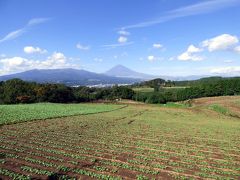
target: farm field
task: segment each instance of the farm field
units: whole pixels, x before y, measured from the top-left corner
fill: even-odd
[[[108,111],[114,110],[123,107],[119,105],[108,105],[104,104],[100,105],[90,104],[65,104],[43,103],[39,103],[37,104],[28,104],[6,105],[0,105],[0,125],[3,124],[7,124],[21,122],[33,120],[42,119],[61,117],[77,115],[89,114]]]
[[[0,179],[29,179],[31,178],[42,179],[137,179],[141,180],[148,179],[240,179],[240,118],[229,114],[224,114],[209,108],[209,106],[218,104],[232,112],[238,112],[240,97],[236,96],[225,99],[223,104],[222,98],[205,98],[194,100],[194,106],[189,108],[181,107],[138,104],[130,104],[114,111],[104,112],[96,114],[91,114],[34,121],[0,126]],[[95,104],[94,106],[103,106]]]
[[[132,89],[136,92],[154,92],[154,88],[146,87],[140,87],[138,88],[134,88]]]
[[[146,87],[136,87],[138,88],[133,88],[134,91],[137,92],[147,93],[154,92],[154,88]],[[169,91],[180,90],[185,88],[187,87],[180,86],[176,86],[174,87],[163,87],[164,92],[165,91]]]

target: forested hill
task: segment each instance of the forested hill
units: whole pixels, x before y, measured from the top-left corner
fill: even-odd
[[[226,77],[214,76],[216,77],[212,77],[202,78],[197,80],[187,81],[173,81],[174,85],[177,86],[186,86],[186,87],[190,86],[194,86],[199,85],[206,84],[210,83],[209,84],[215,83],[219,81],[226,80],[240,80],[240,77]]]
[[[134,94],[133,90],[125,86],[118,86],[102,88],[92,88],[84,86],[74,87],[70,87],[63,84],[44,83],[44,84],[33,82],[24,81],[20,79],[12,79],[5,81],[0,82],[0,104],[6,104],[29,103],[45,102],[62,103],[74,103],[94,101],[101,100],[112,100],[120,98],[128,99],[132,99]]]
[[[108,84],[130,84],[141,81],[140,79],[124,77],[115,77],[102,74],[100,74],[88,71],[79,69],[73,69],[70,68],[66,69],[36,69],[10,75],[0,76],[0,81],[4,81],[16,78],[26,81],[32,82],[45,83],[55,83],[64,84],[68,86],[78,86],[76,85],[85,86],[89,85]]]
[[[211,77],[209,78],[205,78],[194,81],[186,81],[176,82],[166,81],[159,79],[154,80],[143,83],[137,84],[136,88],[142,87],[147,88],[154,88],[154,91],[145,92],[141,91],[136,91],[135,100],[150,103],[164,103],[169,102],[184,101],[190,99],[205,97],[221,96],[234,95],[240,95],[240,77],[229,78],[215,77]]]

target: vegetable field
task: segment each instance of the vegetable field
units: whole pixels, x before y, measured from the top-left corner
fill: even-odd
[[[42,121],[32,121],[23,123],[1,126],[0,131],[0,179],[28,179],[32,178],[45,179],[135,179],[143,180],[148,179],[240,179],[240,119],[222,114],[207,108],[200,108],[162,107],[150,105],[128,105],[128,106],[114,111],[92,114],[60,118],[49,119]]]
[[[100,105],[92,104],[65,104],[43,103],[39,103],[37,104],[29,104],[7,105],[0,105],[0,125],[3,124],[7,124],[21,122],[34,120],[61,117],[77,115],[89,114],[114,110],[122,107],[118,105],[108,105],[104,104]]]

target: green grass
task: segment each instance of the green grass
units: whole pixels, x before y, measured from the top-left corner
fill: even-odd
[[[144,88],[134,88],[132,89],[136,92],[154,92],[154,88],[146,87],[142,87]]]
[[[43,103],[38,103],[36,104],[30,104],[8,105],[0,105],[0,125],[3,124],[8,124],[27,121],[40,119],[44,119],[69,116],[77,115],[90,114],[102,112],[111,111],[123,107],[119,105],[94,104],[65,104]]]
[[[164,89],[184,89],[189,87],[187,86],[176,86],[172,87],[164,87]]]
[[[217,104],[212,104],[214,105],[210,105],[209,108],[210,109],[222,114],[227,115],[230,113],[228,109],[224,107]]]
[[[177,108],[185,108],[190,107],[190,106],[186,104],[178,103],[169,102],[165,104],[160,104],[161,107]]]
[[[154,92],[154,88],[146,87],[140,87],[138,88],[134,88],[132,89],[136,92],[148,93],[149,92]],[[187,88],[182,86],[177,86],[175,87],[163,87],[163,92],[170,91],[176,91],[181,90]]]

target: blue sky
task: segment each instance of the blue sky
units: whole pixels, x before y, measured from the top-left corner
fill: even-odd
[[[33,0],[0,0],[0,74],[10,74],[36,68],[79,68],[101,73],[118,64],[124,65],[134,70],[150,74],[178,76],[193,75],[240,75],[240,0],[184,0],[180,1],[174,0],[102,0]]]

